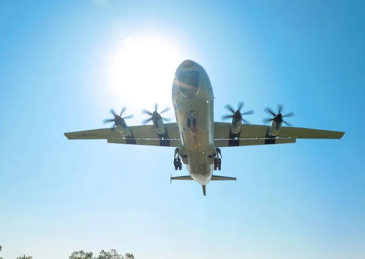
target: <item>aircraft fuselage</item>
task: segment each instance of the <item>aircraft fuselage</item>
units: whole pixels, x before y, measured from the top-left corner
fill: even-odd
[[[186,166],[189,173],[194,180],[203,186],[207,185],[211,179],[213,172],[214,157],[216,156],[216,150],[214,146],[214,99],[213,90],[208,75],[201,65],[189,60],[186,60],[180,64],[176,71],[172,91],[172,100],[180,136],[181,142],[179,149],[180,156]]]

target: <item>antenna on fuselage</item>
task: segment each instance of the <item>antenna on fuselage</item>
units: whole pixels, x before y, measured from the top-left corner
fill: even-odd
[[[206,196],[206,185],[202,185],[203,193],[204,196]]]

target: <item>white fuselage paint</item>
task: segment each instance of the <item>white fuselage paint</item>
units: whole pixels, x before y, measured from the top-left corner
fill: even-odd
[[[213,172],[213,167],[215,151],[214,142],[214,98],[212,86],[208,76],[203,67],[192,61],[188,60],[181,63],[176,71],[172,91],[172,100],[180,136],[181,141],[180,152],[182,155],[187,157],[182,159],[184,164],[186,164],[187,169],[193,179],[201,185],[207,185],[211,179]],[[200,78],[200,88],[198,93],[192,98],[186,98],[181,92],[177,84],[177,76],[180,71],[195,71],[199,72]],[[188,119],[195,118],[197,127],[193,128],[192,121],[189,129],[188,126]]]

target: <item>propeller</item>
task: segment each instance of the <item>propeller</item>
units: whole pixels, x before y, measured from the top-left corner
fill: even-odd
[[[222,116],[222,120],[228,119],[230,118],[234,118],[236,122],[242,120],[242,122],[246,123],[250,123],[247,120],[243,119],[243,115],[249,115],[254,113],[254,111],[252,110],[242,113],[241,114],[241,110],[244,105],[244,103],[243,102],[239,102],[238,107],[236,111],[233,109],[231,105],[228,104],[224,107],[231,112],[232,112],[232,115],[226,115]]]
[[[120,115],[116,114],[114,110],[112,109],[111,108],[110,112],[114,117],[114,119],[106,119],[105,118],[104,123],[114,122],[114,125],[112,127],[113,130],[117,125],[121,125],[124,120],[124,119],[128,119],[133,117],[133,115],[126,116],[123,118],[122,116],[126,109],[126,107],[123,107],[122,111],[121,111]]]
[[[285,115],[282,115],[283,105],[278,105],[278,112],[276,115],[273,111],[273,110],[268,107],[264,110],[273,116],[273,118],[270,118],[264,119],[264,123],[272,121],[276,121],[278,123],[284,122],[287,126],[291,126],[293,125],[289,123],[282,118],[294,116],[294,114],[295,113],[291,112]]]
[[[152,112],[145,110],[141,111],[144,113],[151,116],[151,117],[147,119],[142,122],[143,124],[147,124],[148,122],[152,121],[155,126],[157,122],[160,118],[161,119],[164,121],[170,121],[170,119],[162,117],[161,114],[162,114],[170,110],[170,109],[171,108],[167,107],[159,113],[157,112],[158,108],[158,104],[155,104],[154,111]]]

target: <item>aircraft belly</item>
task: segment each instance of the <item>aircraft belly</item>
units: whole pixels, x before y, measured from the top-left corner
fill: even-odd
[[[178,111],[176,111],[177,120],[179,121],[180,134],[182,138],[183,144],[186,149],[191,152],[203,152],[209,148],[214,142],[212,129],[213,129],[211,109],[210,104],[206,102],[206,98],[195,98],[191,100],[186,99],[182,102],[180,107]],[[196,119],[196,128],[192,124],[189,129],[186,122],[190,119]]]
[[[212,176],[213,170],[213,165],[212,165],[208,163],[206,158],[199,154],[190,154],[188,155],[189,163],[187,166],[187,168],[192,178],[197,182],[202,185],[207,185],[210,180]]]

